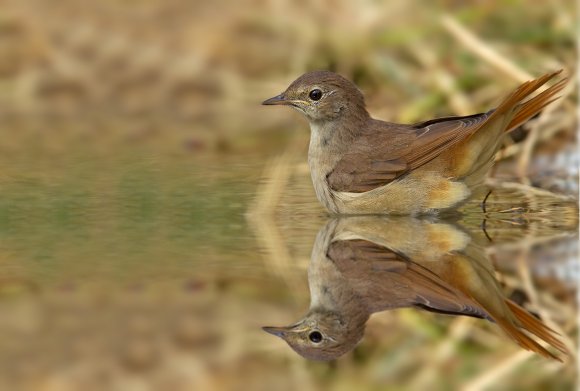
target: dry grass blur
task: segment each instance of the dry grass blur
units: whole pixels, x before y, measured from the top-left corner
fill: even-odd
[[[93,4],[72,0],[62,0],[55,4],[35,0],[15,1],[4,2],[0,23],[1,78],[0,109],[4,115],[62,118],[99,116],[109,118],[114,115],[147,124],[133,137],[155,137],[158,130],[151,122],[154,118],[188,124],[188,134],[179,134],[180,141],[217,149],[225,143],[236,149],[241,133],[253,141],[276,129],[296,127],[295,117],[288,113],[262,109],[255,104],[280,90],[297,75],[309,69],[322,68],[335,70],[354,80],[366,92],[373,114],[396,121],[408,122],[445,114],[465,114],[488,108],[517,83],[546,71],[564,67],[574,78],[575,58],[572,6],[563,1],[528,8],[522,1],[487,3],[476,6],[368,1],[358,5],[347,1],[319,1],[308,4],[279,1],[252,1],[250,5],[232,4],[223,0],[211,2],[173,0],[128,2],[109,0]]]
[[[257,256],[246,262],[225,242],[205,238],[209,244],[180,248],[179,255],[190,251],[212,267],[139,267],[122,269],[130,277],[117,282],[114,264],[82,272],[113,283],[68,287],[67,279],[44,269],[29,271],[10,262],[16,255],[29,254],[8,243],[0,251],[3,336],[2,351],[2,389],[13,389],[16,380],[32,390],[113,389],[229,390],[234,389],[495,389],[572,389],[577,380],[577,361],[574,357],[564,365],[545,361],[519,349],[487,323],[463,318],[448,318],[406,310],[374,316],[362,345],[353,353],[330,365],[305,361],[280,342],[258,331],[266,322],[283,323],[305,309],[308,297],[305,276],[311,244],[325,216],[314,200],[304,156],[309,135],[304,122],[292,111],[261,108],[259,102],[282,91],[290,81],[308,69],[334,69],[355,81],[366,94],[372,115],[393,121],[410,122],[449,114],[466,114],[488,109],[516,84],[547,71],[563,67],[572,79],[564,97],[516,134],[503,151],[494,179],[517,183],[506,190],[524,199],[515,210],[492,210],[489,231],[506,241],[488,249],[498,264],[507,293],[520,298],[574,345],[578,325],[574,283],[576,242],[577,211],[569,196],[577,197],[578,183],[575,9],[571,1],[557,0],[531,5],[523,0],[464,3],[453,1],[316,1],[256,0],[245,1],[125,0],[80,1],[4,0],[0,6],[0,178],[25,186],[30,177],[49,185],[65,176],[66,156],[92,154],[105,162],[88,197],[95,205],[101,192],[111,193],[110,173],[117,171],[114,155],[146,149],[162,156],[186,156],[190,169],[202,172],[207,164],[222,165],[259,158],[269,179],[255,201],[261,210],[250,219],[258,244],[250,246]],[[197,192],[226,188],[233,196],[223,198],[223,205],[235,204],[235,196],[253,190],[255,174],[241,173],[244,184],[216,177]],[[156,224],[167,233],[182,223],[181,237],[197,228],[176,213]],[[116,252],[123,245],[107,238],[82,257],[87,262],[98,260],[100,247]],[[107,313],[102,325],[110,334],[99,334],[89,313],[96,307]],[[148,250],[154,250],[145,227],[131,238]],[[140,248],[120,253],[129,265],[139,265]],[[210,232],[216,208],[196,215]],[[556,205],[557,215],[543,216],[538,205]],[[35,223],[47,232],[52,229],[41,212]],[[94,230],[105,233],[115,225],[106,220]],[[162,208],[171,209],[172,202],[155,193]],[[568,197],[539,193],[528,186],[540,187]],[[554,263],[545,243],[561,252]],[[84,238],[70,237],[73,246],[82,247]],[[241,229],[227,227],[226,235],[240,235]],[[76,253],[60,247],[57,253],[63,257]],[[204,207],[206,195],[200,194],[193,200]],[[144,281],[167,280],[162,284],[140,285]],[[28,243],[50,246],[55,239]],[[184,182],[166,180],[172,190]],[[151,168],[177,170],[178,164]],[[109,338],[112,346],[101,344],[98,338]],[[62,268],[73,276],[77,267]],[[147,184],[136,184],[147,195]],[[141,220],[131,214],[129,224]]]

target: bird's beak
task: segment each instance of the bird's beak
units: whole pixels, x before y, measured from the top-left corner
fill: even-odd
[[[289,102],[284,96],[284,94],[280,94],[280,95],[275,96],[266,100],[262,102],[262,105],[282,105],[289,104],[290,100]]]
[[[292,327],[262,327],[263,330],[269,333],[278,337],[283,338],[292,330]]]

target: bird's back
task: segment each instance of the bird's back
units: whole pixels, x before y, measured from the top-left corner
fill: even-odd
[[[409,125],[394,124],[369,118],[365,126],[335,160],[331,169],[325,176],[328,195],[326,199],[332,211],[339,213],[384,213],[405,214],[428,213],[453,207],[468,198],[483,181],[492,164],[505,134],[537,113],[554,100],[556,95],[566,85],[566,79],[562,80],[535,97],[524,101],[531,94],[560,72],[555,72],[523,84],[511,94],[496,108],[487,112],[463,117],[446,117]]]

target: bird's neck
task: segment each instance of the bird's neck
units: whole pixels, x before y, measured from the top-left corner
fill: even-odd
[[[341,116],[336,119],[327,121],[310,121],[311,134],[309,147],[308,158],[311,174],[317,197],[329,210],[334,210],[332,202],[332,197],[326,183],[326,176],[333,170],[337,163],[349,150],[353,144],[366,128],[370,118],[366,112],[353,115],[347,115]]]
[[[310,120],[311,138],[309,153],[312,154],[329,153],[338,154],[345,151],[365,130],[372,119],[364,108],[360,108],[360,110],[347,111],[336,118],[328,120]]]
[[[323,279],[313,284],[310,281],[311,299],[309,313],[328,314],[332,314],[333,318],[339,321],[341,327],[352,330],[362,330],[370,316],[371,312],[366,308],[365,304],[350,288],[347,281],[338,279],[334,281],[325,280]]]
[[[363,323],[369,318],[370,314],[364,302],[352,288],[350,283],[331,260],[326,256],[326,252],[331,242],[337,221],[335,220],[329,222],[325,228],[318,233],[313,250],[308,272],[308,279],[311,298],[310,311],[322,311],[338,313],[349,319],[356,319],[355,323]]]

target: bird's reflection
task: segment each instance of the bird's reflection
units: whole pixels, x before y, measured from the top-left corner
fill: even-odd
[[[264,327],[265,331],[281,337],[297,352],[306,358],[318,360],[332,360],[352,350],[363,337],[366,322],[372,313],[404,307],[413,307],[438,313],[476,317],[494,322],[522,347],[547,357],[559,359],[535,341],[531,334],[545,341],[558,350],[565,352],[565,347],[548,327],[520,306],[505,297],[494,275],[494,270],[482,248],[473,242],[468,234],[451,224],[411,218],[379,217],[344,217],[330,220],[318,233],[312,253],[308,274],[311,302],[309,311],[303,319],[288,327]]]

